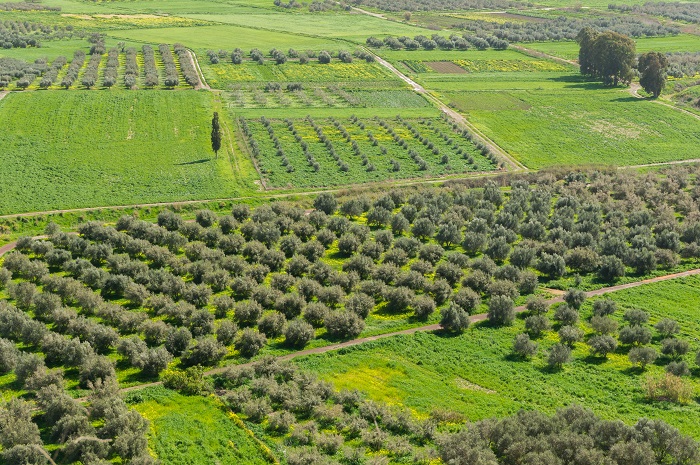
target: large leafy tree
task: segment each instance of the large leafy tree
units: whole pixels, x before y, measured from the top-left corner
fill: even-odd
[[[581,73],[602,79],[605,85],[616,85],[620,83],[629,83],[633,76],[633,68],[635,64],[636,48],[634,41],[628,37],[611,31],[602,33],[598,33],[590,28],[586,28],[581,30],[577,38],[580,48],[579,56]]]
[[[655,98],[659,96],[666,82],[667,73],[666,73],[669,63],[667,57],[662,53],[651,51],[641,55],[638,60],[638,69],[640,73],[640,83],[643,88]]]

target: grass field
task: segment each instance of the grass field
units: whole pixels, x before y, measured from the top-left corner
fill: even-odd
[[[634,98],[624,89],[606,89],[590,83],[588,91],[575,88],[588,86],[573,84],[567,92],[536,91],[482,94],[473,102],[464,94],[456,94],[457,104],[467,111],[471,121],[497,143],[530,168],[537,169],[547,166],[586,163],[630,165],[696,158],[700,144],[700,132],[694,118],[653,102]]]
[[[244,172],[235,173],[225,152],[215,161],[210,149],[209,130],[212,107],[211,95],[192,91],[112,92],[33,92],[11,95],[0,102],[0,120],[4,130],[0,135],[3,195],[0,201],[0,212],[5,213],[109,205],[235,196],[253,184]],[[163,112],[162,108],[178,108],[176,112]]]
[[[237,65],[225,61],[215,65],[202,62],[202,69],[207,83],[214,88],[228,89],[237,84],[276,82],[336,83],[342,82],[383,81],[392,81],[397,79],[380,65],[357,60],[351,63],[345,63],[335,60],[327,64],[320,64],[314,61],[303,65],[292,61],[282,65],[273,64],[270,58],[270,62],[263,65],[251,62],[247,62]]]
[[[174,464],[203,465],[207,464],[234,465],[244,463],[252,465],[262,465],[270,462],[261,445],[242,427],[242,423],[237,424],[226,409],[215,399],[196,396],[190,397],[159,387],[138,391],[136,396],[130,397],[134,406],[150,423],[149,446],[153,455],[166,464]]]
[[[265,51],[275,47],[285,50],[290,47],[302,50],[311,49],[318,50],[327,49],[331,50],[339,48],[339,44],[331,39],[313,37],[302,35],[256,29],[231,25],[217,25],[213,26],[161,28],[109,31],[109,36],[125,40],[131,40],[149,43],[157,43],[161,42],[172,43],[178,42],[186,44],[189,48],[200,49],[218,48],[232,49],[238,47],[244,49],[259,48]]]
[[[637,46],[637,53],[644,53],[649,51],[668,52],[696,52],[700,47],[700,37],[695,35],[685,34],[677,36],[646,38],[635,39]],[[527,48],[540,51],[548,54],[571,60],[578,60],[579,45],[573,41],[565,41],[555,42],[551,41],[549,42],[528,43],[522,44]]]
[[[403,36],[428,35],[432,34],[428,29],[396,22],[391,22],[358,13],[325,13],[320,19],[317,14],[309,13],[270,12],[265,14],[201,15],[186,15],[191,18],[225,23],[254,28],[269,29],[294,33],[302,31],[306,34],[322,37],[337,38],[363,44],[369,35],[379,36]]]
[[[460,411],[471,420],[511,414],[520,409],[535,409],[551,413],[557,408],[575,403],[590,408],[605,418],[619,418],[631,424],[641,417],[661,418],[688,434],[700,439],[696,419],[700,412],[700,405],[696,400],[683,406],[666,403],[649,403],[644,400],[641,385],[644,376],[628,362],[625,348],[621,348],[606,361],[590,357],[585,343],[578,343],[574,350],[574,361],[559,372],[550,372],[545,365],[546,349],[558,339],[554,332],[547,333],[540,341],[539,353],[532,362],[513,359],[510,354],[513,337],[524,329],[521,318],[511,328],[494,328],[481,324],[469,329],[464,335],[455,337],[422,333],[379,341],[325,355],[312,356],[296,361],[300,366],[320,373],[323,378],[334,382],[337,388],[359,388],[374,399],[408,406],[420,416],[439,408]],[[696,302],[700,299],[700,278],[687,278],[619,292],[609,295],[621,305],[615,317],[619,320],[625,308],[641,308],[651,313],[651,325],[663,317],[675,318],[683,329],[682,337],[690,340],[693,351],[698,349],[697,339],[700,334],[697,318]],[[646,368],[649,374],[663,373],[663,367],[656,365]],[[590,316],[590,304],[585,304],[581,316]],[[696,378],[693,382],[697,394],[700,388]],[[652,343],[658,349],[658,339]],[[692,366],[690,354],[687,358]]]

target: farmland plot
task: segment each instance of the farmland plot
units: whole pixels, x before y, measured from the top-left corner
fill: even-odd
[[[268,187],[312,187],[341,185],[364,182],[493,170],[495,166],[471,142],[440,119],[431,118],[419,119],[377,118],[373,119],[343,118],[316,119],[309,117],[304,119],[268,120],[264,117],[259,120],[242,120],[248,147],[257,163]]]

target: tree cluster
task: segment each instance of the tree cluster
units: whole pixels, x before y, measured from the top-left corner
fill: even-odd
[[[61,27],[49,25],[41,23],[27,21],[5,20],[0,22],[0,48],[8,49],[15,48],[40,47],[42,40],[49,40],[60,39],[72,36],[72,26]],[[13,5],[11,4],[0,4],[1,5]]]
[[[610,16],[570,17],[562,15],[552,19],[544,19],[536,21],[516,22],[507,21],[502,23],[480,20],[472,20],[456,23],[454,27],[460,29],[465,29],[479,37],[485,37],[492,36],[512,42],[519,42],[575,40],[580,30],[587,27],[600,33],[607,32],[612,32],[636,38],[645,37],[657,37],[680,34],[679,28],[671,25],[663,25],[657,22],[643,21],[637,18],[629,16]]]
[[[10,58],[0,58],[0,88],[7,87],[15,80],[21,81],[28,84],[24,85],[17,84],[20,88],[27,88],[37,76],[49,72],[45,59],[38,59],[33,63],[29,63],[21,60]]]
[[[516,2],[507,0],[398,0],[352,0],[351,4],[361,5],[385,11],[393,12],[440,11],[486,10],[518,9],[521,5]]]
[[[490,47],[497,50],[507,49],[509,44],[508,41],[490,34],[475,34],[466,33],[461,36],[457,34],[453,34],[448,37],[445,37],[438,34],[434,34],[430,37],[419,35],[412,38],[405,36],[397,37],[387,36],[381,40],[373,36],[366,39],[366,44],[371,47],[375,48],[388,47],[394,50],[417,50],[421,49],[428,50],[433,50],[437,49],[446,50],[467,50],[473,47],[479,50],[484,50]]]
[[[623,12],[640,13],[655,17],[660,16],[672,19],[676,21],[680,21],[690,23],[700,23],[700,6],[694,3],[676,2],[645,2],[647,3],[636,5],[622,5],[608,4],[609,9]]]
[[[592,76],[602,80],[605,85],[615,85],[619,83],[628,84],[634,75],[633,69],[635,65],[636,51],[635,42],[628,37],[614,32],[607,32],[599,33],[590,27],[586,27],[579,32],[576,39],[580,47],[579,58],[580,72],[585,75]]]
[[[59,56],[53,60],[49,68],[43,75],[39,85],[41,88],[45,89],[49,87],[56,81],[58,74],[63,68],[66,65],[67,61],[64,56]],[[1,70],[0,74],[2,74]]]

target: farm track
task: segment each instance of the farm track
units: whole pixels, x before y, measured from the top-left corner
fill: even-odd
[[[548,54],[537,50],[531,49],[518,45],[510,44],[510,47],[516,50],[533,57],[550,59],[550,60],[565,64],[576,66],[580,65],[574,60],[567,60],[563,58]]]
[[[391,187],[404,187],[428,184],[437,184],[452,181],[485,177],[493,177],[503,174],[501,171],[462,174],[454,176],[446,176],[427,179],[417,179],[389,182],[381,181],[359,185],[347,185],[326,189],[321,188],[307,191],[284,192],[277,194],[266,194],[224,198],[190,200],[154,203],[145,203],[125,205],[111,205],[95,207],[89,207],[70,209],[63,209],[0,215],[0,219],[21,218],[68,213],[75,213],[114,209],[119,210],[134,208],[145,208],[189,205],[207,202],[221,202],[251,200],[278,199],[293,198],[324,193],[335,193],[366,188],[371,189],[384,186]]]
[[[700,120],[700,115],[696,114],[672,104],[662,101],[658,99],[648,99],[640,95],[639,92],[641,89],[641,85],[638,83],[631,83],[628,90],[631,95],[639,99],[648,100],[652,102],[657,104],[662,105],[675,110],[681,112],[694,118]]]
[[[365,343],[400,335],[409,335],[419,332],[437,331],[441,329],[440,324],[433,324],[384,334],[365,337],[321,347],[303,350],[277,357],[281,361],[287,361],[295,358],[309,355],[320,354],[355,346]],[[587,298],[603,295],[644,285],[692,276],[700,274],[700,268],[687,271],[665,275],[634,282],[612,286],[591,291],[585,293]],[[241,367],[249,366],[256,362],[249,362],[242,364],[219,367],[208,370],[204,374],[208,376],[222,373],[232,366]],[[152,382],[123,388],[119,392],[127,392],[149,387],[161,385],[163,382]],[[470,316],[470,324],[485,321],[489,318],[485,313]],[[563,295],[545,301],[548,305],[563,302]],[[522,305],[515,308],[516,313],[522,313],[527,311],[526,306]]]
[[[4,99],[3,98],[9,94],[9,91],[1,91],[0,94],[0,100]]]
[[[486,136],[462,115],[452,109],[438,98],[428,91],[421,85],[417,83],[400,71],[390,63],[372,52],[371,50],[365,49],[367,52],[372,54],[377,62],[386,68],[403,81],[410,85],[415,92],[423,96],[435,105],[444,113],[456,122],[472,131],[491,151],[499,155],[510,167],[512,171],[528,171],[527,167],[512,157],[504,150]]]
[[[198,60],[194,51],[188,48],[187,50],[191,63],[197,72],[199,81],[199,84],[193,89],[197,90],[204,89],[211,91],[211,87],[207,84],[203,74],[200,67]]]

